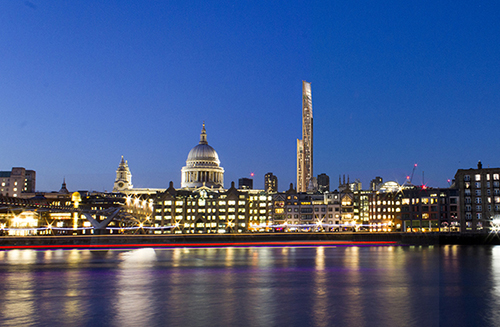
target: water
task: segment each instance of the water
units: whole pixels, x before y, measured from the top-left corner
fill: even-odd
[[[466,247],[454,246],[432,247],[392,247],[234,248],[208,249],[153,249],[149,248],[125,251],[92,252],[84,250],[58,250],[50,251],[16,250],[0,252],[0,326],[366,326],[494,326],[500,324],[500,247]]]

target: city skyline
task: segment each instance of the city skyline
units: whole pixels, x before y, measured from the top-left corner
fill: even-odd
[[[315,133],[314,176],[325,173],[331,177],[333,190],[339,174],[361,179],[364,189],[375,176],[402,183],[417,162],[418,166],[414,179],[418,184],[424,171],[427,185],[445,187],[458,169],[473,168],[480,159],[486,167],[500,167],[499,144],[494,132],[498,122],[500,66],[496,59],[500,53],[496,3],[471,4],[464,1],[451,4],[423,3],[419,4],[317,3],[267,4],[223,3],[216,5],[192,3],[158,4],[31,2],[4,2],[0,8],[0,26],[7,31],[0,39],[6,50],[0,54],[0,103],[4,123],[0,133],[0,170],[23,167],[37,171],[37,191],[59,190],[64,177],[70,189],[112,190],[117,165],[122,155],[129,161],[135,187],[167,187],[171,179],[178,188],[181,180],[180,172],[189,150],[197,144],[200,124],[205,120],[210,133],[210,143],[218,153],[225,171],[225,187],[254,172],[254,188],[263,188],[264,174],[271,172],[278,177],[280,192],[296,181],[296,140],[301,133],[301,80],[308,80],[314,87]]]

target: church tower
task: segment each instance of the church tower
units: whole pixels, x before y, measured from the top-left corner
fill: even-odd
[[[113,193],[114,192],[120,192],[126,190],[132,189],[133,188],[132,181],[132,175],[129,169],[128,164],[128,163],[122,156],[121,161],[118,168],[116,172],[116,179],[114,183]]]

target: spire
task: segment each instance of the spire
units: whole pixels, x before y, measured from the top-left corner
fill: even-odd
[[[63,182],[60,190],[59,191],[60,194],[69,194],[69,190],[68,192],[65,181],[65,176],[63,179]]]
[[[208,144],[207,139],[206,131],[205,127],[205,123],[203,121],[203,125],[200,137],[200,141],[199,144]]]

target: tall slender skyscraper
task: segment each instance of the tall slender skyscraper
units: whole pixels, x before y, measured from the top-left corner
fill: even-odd
[[[306,192],[310,180],[313,176],[313,126],[312,103],[311,83],[303,81],[302,86],[302,140],[297,139],[297,192]]]

